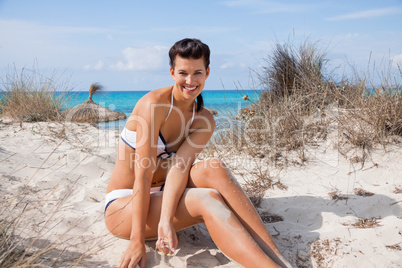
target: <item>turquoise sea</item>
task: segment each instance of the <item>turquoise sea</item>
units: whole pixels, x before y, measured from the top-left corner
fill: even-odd
[[[258,99],[260,94],[258,91],[250,90],[204,90],[202,93],[205,107],[216,110],[218,114],[215,118],[219,121],[225,121],[236,116],[241,109],[245,108]],[[137,101],[149,91],[99,91],[94,94],[93,98],[94,102],[110,109],[113,110],[125,113],[128,117],[131,113]],[[69,101],[66,108],[68,108],[80,104],[88,98],[88,92],[68,92]],[[125,124],[125,120],[105,123],[98,124],[102,128],[117,128],[121,129]],[[252,102],[243,100],[242,97],[247,94]]]

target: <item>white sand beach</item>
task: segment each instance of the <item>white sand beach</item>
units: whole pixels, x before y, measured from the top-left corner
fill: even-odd
[[[329,142],[309,149],[306,163],[300,164],[294,163],[286,166],[268,167],[271,175],[280,183],[267,190],[258,209],[275,241],[287,260],[295,267],[402,267],[402,150],[400,146],[375,147],[369,155],[364,157],[366,163],[349,161]],[[115,267],[129,242],[114,237],[106,230],[103,219],[104,198],[107,184],[114,165],[118,135],[117,130],[102,130],[88,124],[28,123],[14,123],[6,118],[0,118],[0,187],[1,217],[10,220],[18,218],[16,233],[18,239],[24,239],[27,248],[48,247],[47,261],[57,267],[66,267],[83,257],[77,267]],[[179,232],[179,246],[175,256],[163,256],[155,251],[155,241],[147,242],[147,267],[240,267],[226,256],[214,245],[203,224]],[[234,174],[242,184],[245,179],[252,180],[251,168],[258,164],[259,159],[238,156],[223,160],[235,167]],[[352,152],[359,156],[361,152]]]

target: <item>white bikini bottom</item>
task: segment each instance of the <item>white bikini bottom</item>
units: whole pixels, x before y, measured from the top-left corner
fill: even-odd
[[[106,194],[105,201],[105,211],[110,204],[117,199],[132,195],[133,193],[133,189],[116,189],[118,190],[114,190]],[[153,187],[150,188],[150,193],[161,191],[163,190],[164,185],[161,186]]]

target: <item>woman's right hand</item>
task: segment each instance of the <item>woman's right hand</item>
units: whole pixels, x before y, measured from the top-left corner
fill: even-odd
[[[175,252],[175,248],[177,248],[178,242],[177,236],[172,223],[167,221],[160,221],[158,227],[158,239],[156,243],[156,248],[160,249],[159,250],[165,254],[172,254]]]
[[[146,260],[146,253],[145,242],[140,242],[132,240],[130,240],[130,243],[128,247],[122,256],[118,267],[124,268],[128,267],[129,268],[134,268],[138,263],[140,267],[141,268],[145,268]]]

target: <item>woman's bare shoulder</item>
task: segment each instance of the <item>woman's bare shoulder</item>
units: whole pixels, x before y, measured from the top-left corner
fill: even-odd
[[[156,89],[151,91],[147,93],[142,97],[140,99],[137,103],[136,106],[140,105],[159,104],[164,104],[169,102],[169,96],[171,91],[171,87],[166,87],[164,88]]]
[[[132,115],[137,115],[149,110],[153,104],[162,104],[162,106],[170,103],[169,101],[169,97],[170,91],[168,89],[172,87],[165,87],[167,88],[162,88],[150,91],[140,98],[135,105],[131,114]]]
[[[149,121],[153,114],[156,115],[152,118],[154,118],[156,124],[163,121],[161,119],[165,113],[167,114],[169,107],[169,93],[170,95],[169,87],[165,87],[167,88],[162,88],[151,91],[147,93],[142,97],[138,100],[134,107],[132,112],[126,123],[126,128],[130,130],[135,130],[137,122],[141,118],[147,121]]]

